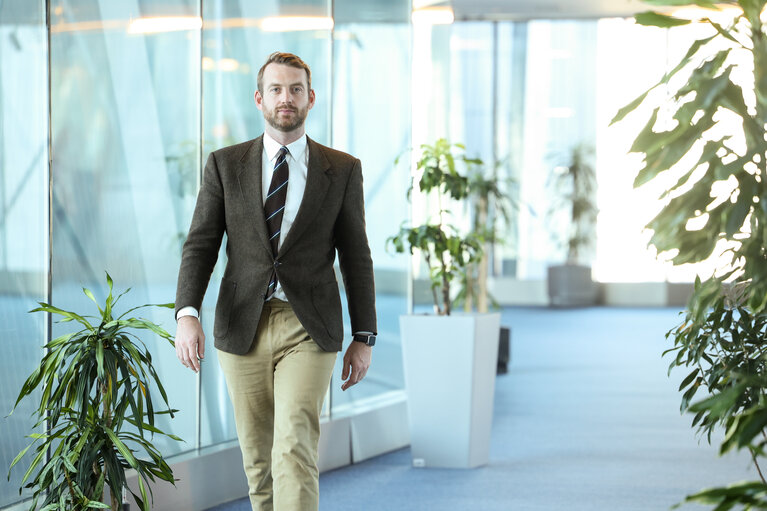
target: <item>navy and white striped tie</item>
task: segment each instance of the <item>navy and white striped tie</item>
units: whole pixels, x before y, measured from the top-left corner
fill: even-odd
[[[283,145],[278,152],[269,189],[264,205],[264,209],[267,227],[267,231],[269,236],[273,255],[276,258],[278,251],[282,221],[285,206],[289,173],[287,158],[288,150]],[[267,300],[272,297],[276,289],[278,280],[276,270],[273,270],[266,296]]]

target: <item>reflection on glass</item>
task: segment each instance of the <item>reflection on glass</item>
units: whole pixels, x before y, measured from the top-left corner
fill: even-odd
[[[15,0],[0,3],[0,148],[0,338],[2,342],[2,356],[0,360],[0,465],[6,471],[14,458],[30,441],[26,438],[35,422],[32,418],[35,396],[26,400],[8,417],[24,381],[39,363],[47,332],[45,315],[26,313],[47,299],[48,247],[48,223],[47,58],[45,20],[43,2]],[[11,480],[0,485],[0,508],[22,499],[18,491],[24,471],[23,463],[11,473]]]
[[[399,330],[399,315],[407,313],[408,257],[395,257],[386,250],[386,238],[396,232],[408,215],[407,190],[409,183],[409,170],[406,164],[395,166],[394,160],[410,147],[410,26],[406,23],[349,23],[336,26],[334,56],[333,147],[352,154],[361,159],[364,179],[367,231],[376,275],[376,301],[378,320],[378,337],[371,367],[362,383],[344,392],[340,392],[341,359],[339,355],[332,385],[332,413],[343,413],[355,402],[404,388]],[[351,337],[351,327],[347,320],[345,325],[347,344]]]
[[[62,23],[122,22],[125,27],[51,32],[51,46],[52,192],[52,301],[72,310],[89,310],[92,306],[79,288],[90,287],[101,301],[104,297],[104,270],[112,274],[117,289],[133,288],[121,306],[172,302],[181,247],[195,198],[199,161],[200,109],[199,31],[181,30],[130,34],[126,28],[129,20],[166,14],[157,10],[162,7],[135,1],[125,2],[72,0],[55,2],[52,8],[52,28]],[[171,406],[180,410],[175,419],[163,417],[160,428],[180,436],[186,443],[157,438],[159,448],[167,455],[196,447],[196,376],[178,363],[173,348],[148,336],[146,341],[167,390]],[[169,2],[167,14],[199,15],[196,0]],[[175,331],[172,312],[166,309],[149,311],[149,319]]]
[[[430,66],[423,73],[434,81],[443,76],[451,99],[424,109],[436,121],[424,126],[416,135],[429,139],[448,133],[455,140],[465,141],[470,156],[477,155],[487,162],[498,162],[500,175],[514,180],[512,191],[521,207],[513,213],[511,225],[505,226],[507,246],[495,246],[499,263],[493,266],[496,272],[521,278],[539,280],[544,278],[547,265],[560,259],[558,246],[547,221],[552,197],[548,176],[553,168],[562,164],[574,146],[580,143],[596,145],[596,21],[559,20],[516,23],[483,22],[455,23],[447,28],[433,27],[430,32],[424,30],[425,41],[416,40],[422,52],[430,53]],[[447,38],[450,44],[436,44]],[[450,116],[439,115],[443,108]]]

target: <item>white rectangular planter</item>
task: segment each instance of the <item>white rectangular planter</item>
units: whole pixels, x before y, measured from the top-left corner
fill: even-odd
[[[573,307],[594,305],[597,300],[598,289],[592,279],[592,270],[590,266],[571,264],[549,266],[547,270],[547,284],[550,301],[550,305],[555,306]]]
[[[489,457],[489,447],[492,419],[500,324],[500,313],[444,316],[420,315],[400,316],[405,382],[407,393],[413,464],[417,466],[459,468],[470,468],[487,464]]]

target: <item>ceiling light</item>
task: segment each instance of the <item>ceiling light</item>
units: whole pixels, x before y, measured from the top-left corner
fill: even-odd
[[[218,64],[218,68],[220,71],[231,72],[235,71],[239,69],[240,63],[236,59],[228,58],[222,58]]]
[[[216,65],[215,61],[211,58],[206,56],[202,58],[202,69],[206,71],[210,71],[215,69]]]
[[[285,32],[315,30],[332,30],[334,25],[333,18],[329,17],[315,16],[277,16],[275,17],[267,17],[262,19],[259,24],[261,29],[268,32]]]
[[[135,34],[142,34],[189,30],[199,30],[202,26],[202,18],[198,16],[169,16],[165,17],[144,17],[131,20],[128,27],[128,33]]]
[[[437,25],[452,24],[454,21],[454,14],[451,7],[426,7],[413,10],[411,17],[413,24],[428,25]]]
[[[104,20],[102,21],[88,21],[69,23],[56,23],[51,25],[51,33],[75,32],[96,31],[118,30],[122,31],[126,29],[127,22],[123,20]]]

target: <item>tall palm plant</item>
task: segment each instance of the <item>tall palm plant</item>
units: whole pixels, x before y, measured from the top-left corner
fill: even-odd
[[[463,302],[464,310],[469,313],[475,306],[479,313],[488,313],[491,304],[497,306],[488,289],[488,279],[490,272],[490,257],[494,245],[503,243],[504,239],[499,233],[498,220],[503,220],[505,225],[509,224],[511,217],[511,208],[518,208],[518,203],[509,195],[508,190],[514,181],[499,177],[497,169],[504,162],[498,161],[495,166],[487,166],[479,159],[474,159],[468,173],[468,200],[472,208],[472,231],[482,244],[482,254],[477,261],[468,264],[465,269],[462,288],[455,301]]]
[[[595,237],[595,233],[598,210],[596,203],[597,181],[596,171],[593,163],[594,149],[586,143],[580,143],[573,146],[570,152],[568,164],[556,168],[552,178],[552,186],[555,196],[555,211],[563,211],[567,218],[567,229],[560,240],[566,252],[566,259],[568,264],[581,264],[586,257]]]

